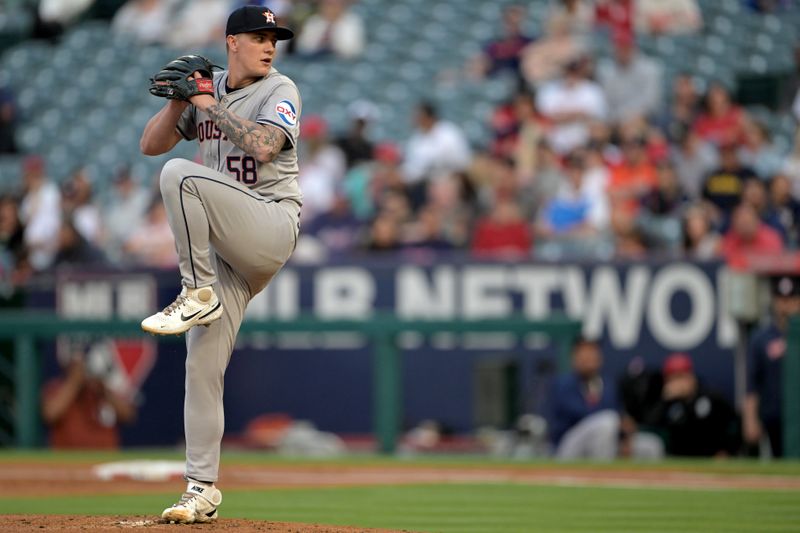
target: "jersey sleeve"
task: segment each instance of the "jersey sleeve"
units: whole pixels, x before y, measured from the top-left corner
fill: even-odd
[[[299,93],[296,87],[289,82],[278,86],[269,96],[260,108],[256,118],[256,123],[274,126],[282,130],[286,136],[287,141],[283,149],[291,148],[296,145],[299,134],[299,120],[301,112],[301,103]]]
[[[194,140],[197,136],[197,128],[195,116],[195,107],[192,105],[188,105],[177,122],[176,129],[183,138],[188,141]]]

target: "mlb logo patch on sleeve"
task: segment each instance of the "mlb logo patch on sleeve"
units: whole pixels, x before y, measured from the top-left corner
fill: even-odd
[[[290,126],[295,126],[297,122],[296,107],[288,100],[284,100],[279,102],[276,106],[276,111],[278,115],[284,123]]]

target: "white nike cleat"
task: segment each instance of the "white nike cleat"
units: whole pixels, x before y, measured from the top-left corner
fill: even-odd
[[[171,523],[180,523],[185,524],[211,522],[218,518],[217,507],[222,503],[222,493],[212,484],[202,483],[190,480],[186,490],[178,502],[162,512],[161,518],[165,521]]]
[[[197,325],[207,325],[221,317],[223,309],[212,287],[206,287],[191,289],[184,287],[175,301],[163,310],[143,320],[141,326],[144,331],[157,335],[178,335]]]

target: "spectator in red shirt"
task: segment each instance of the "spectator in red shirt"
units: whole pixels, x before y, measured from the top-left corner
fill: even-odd
[[[531,229],[521,215],[519,208],[512,200],[500,198],[495,204],[488,215],[478,220],[474,233],[472,244],[472,252],[478,256],[511,257],[523,257],[528,255],[532,245]]]
[[[762,221],[777,232],[785,243],[788,238],[788,228],[783,225],[775,212],[771,209],[769,196],[766,183],[760,180],[752,179],[745,182],[740,203],[745,203],[751,205],[756,211]]]
[[[746,267],[748,257],[780,254],[784,247],[780,234],[761,221],[754,207],[743,203],[734,210],[730,229],[725,235],[722,242],[722,254],[732,267]]]
[[[746,116],[744,112],[739,106],[732,102],[731,97],[727,89],[719,83],[712,83],[707,91],[704,104],[704,109],[694,122],[693,128],[700,137],[718,146],[734,144],[738,145],[744,140],[744,128]]]
[[[633,22],[634,0],[597,0],[595,7],[595,25],[601,27],[606,27],[611,35],[633,35]]]

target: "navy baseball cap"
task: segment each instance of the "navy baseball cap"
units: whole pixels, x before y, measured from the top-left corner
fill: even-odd
[[[265,30],[274,31],[278,40],[287,40],[293,38],[294,32],[288,28],[278,26],[276,20],[275,14],[268,8],[259,6],[248,5],[239,8],[232,12],[228,19],[226,27],[226,35],[235,35],[241,33],[260,31]]]

